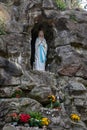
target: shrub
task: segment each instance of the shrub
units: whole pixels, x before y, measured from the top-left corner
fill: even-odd
[[[56,0],[57,5],[60,11],[61,9],[62,11],[66,9],[66,4],[61,0]]]

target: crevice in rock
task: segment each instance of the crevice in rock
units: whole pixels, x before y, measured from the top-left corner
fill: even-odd
[[[55,46],[58,47],[69,46],[71,44],[64,44],[60,45]]]
[[[45,36],[48,46],[48,55],[49,55],[51,47],[49,47],[53,44],[54,36],[53,32],[54,34],[53,29],[53,28],[51,24],[50,25],[48,21],[44,21],[42,22],[36,23],[33,28],[31,32],[32,36],[30,37],[32,37],[31,44],[31,66],[33,66],[33,64],[35,57],[35,43],[36,39],[38,36],[39,29],[40,31],[42,29],[44,32]],[[49,59],[47,55],[47,65],[49,61]]]
[[[75,48],[80,49],[81,48],[86,50],[87,48],[83,43],[75,42],[71,42],[70,45]]]

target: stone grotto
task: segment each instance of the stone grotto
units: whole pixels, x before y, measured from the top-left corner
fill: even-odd
[[[0,20],[4,19],[5,27],[5,31],[0,37],[0,130],[32,130],[25,126],[14,127],[9,124],[11,119],[7,115],[13,112],[21,113],[31,111],[39,111],[44,115],[50,118],[51,124],[47,128],[42,129],[54,130],[87,130],[87,12],[82,10],[74,9],[67,9],[63,11],[58,10],[55,0],[0,0]],[[31,45],[35,43],[35,40],[37,36],[39,28],[43,28],[47,42],[48,46],[48,51],[46,67],[46,72],[40,72],[32,69],[32,62],[34,54],[31,59],[31,53],[33,54]],[[60,97],[61,111],[54,110],[54,109],[51,110],[45,107],[48,103],[48,94],[52,94]],[[70,119],[70,114],[77,113],[81,118],[80,122],[75,122]],[[14,92],[19,88],[23,93],[20,98],[14,97]],[[31,128],[33,130],[38,130],[42,128]]]

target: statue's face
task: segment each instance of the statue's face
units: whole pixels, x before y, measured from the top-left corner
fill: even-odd
[[[42,31],[40,31],[38,35],[38,37],[42,39],[43,37],[44,39],[44,32]]]

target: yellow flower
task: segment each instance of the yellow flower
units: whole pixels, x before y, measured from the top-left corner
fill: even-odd
[[[42,124],[48,126],[50,122],[50,120],[49,119],[44,117],[43,119],[42,117]]]
[[[54,95],[51,95],[47,97],[53,101],[51,102],[55,102],[56,101],[56,97]]]
[[[79,115],[75,114],[71,114],[71,116],[70,116],[72,120],[76,121],[80,121],[81,119]]]

